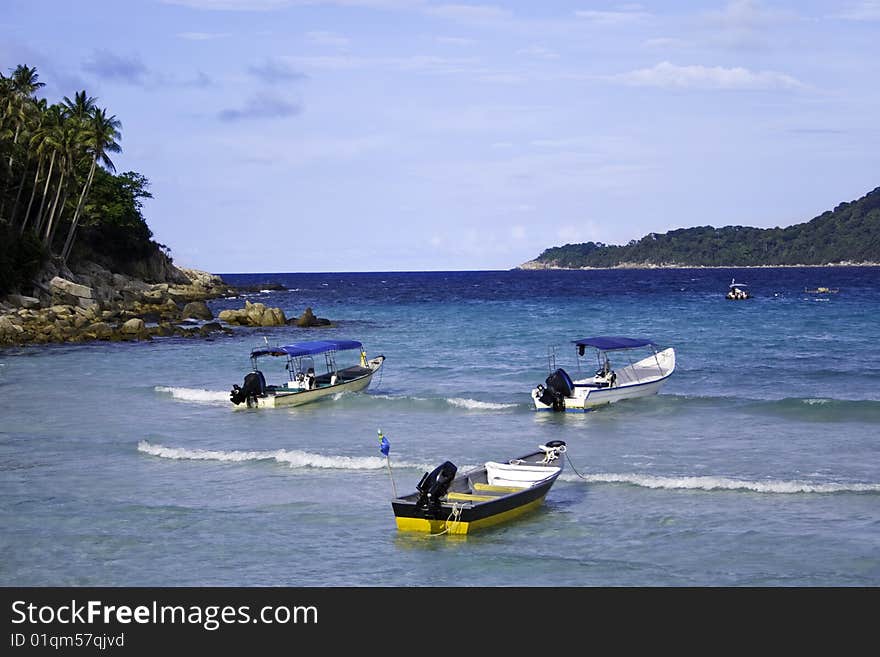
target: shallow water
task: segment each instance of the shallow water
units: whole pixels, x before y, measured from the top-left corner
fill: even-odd
[[[338,324],[331,329],[237,329],[235,335],[211,340],[159,339],[147,343],[33,347],[0,351],[0,390],[5,398],[0,431],[0,583],[7,585],[539,586],[550,583],[577,586],[874,586],[880,577],[880,268],[770,268],[749,270],[698,269],[594,271],[224,275],[231,284],[282,283],[289,289],[247,296],[298,316],[307,306]],[[393,486],[376,438],[380,427],[390,441],[393,481],[400,493],[413,490],[422,473],[449,459],[461,468],[516,456],[554,438],[567,441],[569,461],[542,509],[520,520],[468,537],[432,537],[397,533],[389,502]],[[248,351],[265,340],[280,343],[325,337],[363,340],[369,355],[386,354],[386,365],[367,391],[292,409],[232,410],[228,391],[249,369]],[[577,375],[573,339],[606,334],[643,336],[676,349],[677,369],[659,396],[612,405],[584,415],[533,412],[528,392],[548,375],[548,348],[555,345],[558,365]],[[754,299],[729,303],[723,296],[732,277],[751,285]],[[209,302],[214,312],[244,305],[240,298]],[[840,288],[840,294],[821,296],[803,293],[818,285]],[[269,382],[284,374],[265,368]]]

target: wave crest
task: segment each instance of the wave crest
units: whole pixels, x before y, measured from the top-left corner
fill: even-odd
[[[487,402],[465,398],[447,398],[446,401],[450,405],[471,410],[501,410],[518,407],[518,404],[512,403],[499,403]]]
[[[744,491],[778,494],[807,493],[840,493],[845,492],[868,493],[880,493],[880,484],[872,483],[821,483],[801,481],[770,480],[758,481],[739,480],[734,478],[711,476],[692,476],[670,477],[629,473],[630,474],[601,473],[603,474],[585,474],[580,477],[569,474],[561,475],[561,479],[568,481],[584,480],[591,483],[623,483],[652,489],[687,490],[698,490],[713,491],[717,490]]]
[[[188,402],[220,404],[218,403],[228,404],[230,400],[229,397],[229,391],[217,391],[202,389],[178,387],[156,386],[154,390],[161,393],[169,394],[175,399]]]
[[[226,462],[241,462],[269,460],[285,464],[292,468],[338,469],[355,470],[378,470],[386,467],[385,458],[373,456],[355,457],[338,455],[330,456],[306,452],[299,450],[216,450],[170,447],[142,440],[138,443],[137,450],[142,453],[157,457],[175,460],[200,460]],[[397,463],[396,467],[433,469],[422,464]]]

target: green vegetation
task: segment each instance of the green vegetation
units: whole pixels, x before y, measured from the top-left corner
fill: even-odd
[[[19,65],[7,77],[0,73],[0,294],[19,289],[36,275],[49,257],[63,264],[81,257],[99,259],[108,264],[123,263],[132,258],[145,258],[162,247],[151,240],[152,234],[141,214],[141,199],[150,197],[147,178],[132,171],[117,176],[109,154],[120,152],[121,123],[83,90],[52,105],[35,95],[43,86],[35,68]]]
[[[591,242],[547,248],[535,261],[544,265],[563,268],[612,267],[628,264],[663,266],[754,266],[825,265],[845,262],[854,263],[880,263],[880,186],[860,199],[849,203],[843,203],[808,222],[784,228],[764,229],[740,226],[713,227],[707,226],[675,230],[662,234],[653,233],[624,245],[609,245]]]

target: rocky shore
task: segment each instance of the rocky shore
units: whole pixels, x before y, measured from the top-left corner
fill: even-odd
[[[34,296],[13,294],[0,299],[0,346],[19,346],[31,344],[150,340],[159,336],[204,337],[219,333],[232,334],[232,326],[277,326],[292,325],[306,327],[333,326],[329,320],[315,317],[310,307],[299,317],[288,319],[280,308],[268,308],[263,304],[246,301],[243,309],[221,311],[216,319],[205,301],[215,298],[237,296],[243,291],[227,284],[219,276],[202,271],[174,266],[169,261],[160,274],[164,282],[147,282],[139,278],[112,272],[95,263],[80,265],[75,271],[51,264],[34,284]]]

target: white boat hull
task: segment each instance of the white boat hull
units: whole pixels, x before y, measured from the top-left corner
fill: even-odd
[[[302,389],[288,389],[279,387],[269,391],[264,395],[256,396],[256,408],[294,407],[320,400],[324,398],[342,393],[357,392],[364,390],[370,385],[373,375],[379,371],[384,361],[384,357],[377,357],[367,362],[367,367],[372,371],[357,378],[334,384],[322,386],[308,390]],[[243,404],[234,408],[248,408],[248,404]]]
[[[594,378],[575,380],[573,395],[564,397],[564,411],[569,412],[587,412],[597,407],[623,400],[639,398],[657,394],[676,368],[674,349],[670,348],[617,371],[617,384],[611,387],[596,387]],[[541,388],[534,388],[531,394],[536,410],[543,411],[553,411],[553,406],[541,402]]]

